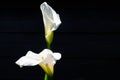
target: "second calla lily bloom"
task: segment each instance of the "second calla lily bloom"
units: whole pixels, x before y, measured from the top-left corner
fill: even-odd
[[[42,12],[44,24],[45,30],[45,37],[48,44],[51,44],[53,37],[53,31],[54,31],[58,28],[61,23],[61,21],[59,15],[60,14],[58,14],[45,2],[41,4],[40,7],[40,8]]]
[[[20,66],[20,67],[25,66],[31,66],[40,65],[42,68],[47,74],[52,76],[54,72],[54,66],[56,62],[57,59],[58,61],[61,57],[61,54],[59,53],[54,53],[50,50],[48,49],[44,49],[43,51],[38,54],[35,53],[31,51],[28,51],[26,55],[22,57],[18,60],[17,59],[16,64]]]

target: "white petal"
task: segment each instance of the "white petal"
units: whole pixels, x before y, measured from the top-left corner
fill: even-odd
[[[59,53],[54,53],[53,55],[56,60],[60,60],[61,58],[61,54]]]
[[[42,61],[38,58],[39,56],[39,55],[34,53],[30,51],[28,51],[28,53],[24,56],[20,58],[20,59],[15,62],[17,65],[22,66],[33,66],[37,65]]]
[[[44,49],[44,50],[40,52],[40,54],[47,53],[54,53],[49,49]]]
[[[54,66],[56,62],[57,59],[58,61],[61,57],[61,54],[59,53],[54,53],[50,50],[48,49],[44,49],[40,54],[41,56],[45,56],[44,60],[39,64],[42,68],[47,74],[52,75],[54,72]]]
[[[47,57],[47,54],[53,54],[53,52],[49,49],[45,49],[39,53],[39,56],[42,56]]]
[[[45,49],[38,55],[42,56],[46,57],[44,58],[50,61],[51,59],[54,60],[52,59],[59,60],[61,58],[61,54],[59,53],[54,53],[49,49]]]
[[[40,64],[54,64],[56,62],[54,58],[53,53],[50,49],[44,49],[39,55],[42,57],[44,57],[44,61],[43,59]]]
[[[54,22],[55,24],[53,28],[52,27],[52,31],[53,31],[57,30],[60,24],[61,24],[61,20],[60,19],[59,14],[55,14],[55,16],[53,13],[54,18]]]
[[[53,7],[51,7],[45,2],[41,4],[40,7],[43,15],[43,19],[45,27],[50,27],[51,30],[53,31],[57,29],[61,23],[60,19],[59,14],[56,13],[52,8]],[[53,27],[51,27],[51,26],[52,26]],[[49,29],[50,28],[48,28],[48,29]]]
[[[17,61],[16,62],[17,65],[22,66],[34,66],[39,64],[41,62],[39,61],[34,59],[24,56],[22,57]]]
[[[26,55],[25,56],[35,59],[40,60],[40,55],[35,53],[31,51],[28,51]]]

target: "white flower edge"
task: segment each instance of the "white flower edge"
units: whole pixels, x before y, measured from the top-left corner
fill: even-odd
[[[26,55],[21,57],[21,58],[16,61],[15,63],[21,67],[26,66],[31,66],[40,65],[45,72],[46,73],[51,76],[53,75],[54,71],[54,66],[56,62],[56,60],[60,60],[61,58],[61,54],[59,53],[54,53],[49,49],[44,49],[43,51],[38,54],[35,53],[31,51],[28,51]]]
[[[46,30],[49,32],[50,31],[54,31],[58,28],[61,23],[60,17],[59,14],[58,15],[53,8],[52,10],[52,6],[51,8],[46,2],[43,2],[40,6],[40,8],[42,12],[43,18],[45,29]]]
[[[46,65],[47,64],[52,64],[53,65],[57,62],[55,61],[61,59],[61,54],[59,53],[54,53],[50,50],[48,49],[44,49],[43,51],[38,54],[35,53],[31,51],[28,51],[26,55],[21,57],[21,58],[16,61],[15,63],[21,67],[24,66],[33,66],[42,64]]]

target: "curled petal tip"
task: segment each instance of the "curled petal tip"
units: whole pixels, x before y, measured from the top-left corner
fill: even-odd
[[[60,53],[54,53],[54,57],[56,60],[60,60],[61,58],[62,57]]]

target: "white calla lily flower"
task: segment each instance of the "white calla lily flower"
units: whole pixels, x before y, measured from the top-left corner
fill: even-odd
[[[61,21],[59,15],[60,14],[58,14],[45,2],[43,2],[40,6],[41,12],[42,10],[43,19],[45,30],[45,37],[48,43],[51,44],[53,37],[53,31],[54,31],[58,28],[61,23]]]
[[[21,67],[24,66],[31,66],[40,65],[45,72],[50,75],[53,75],[54,71],[54,66],[56,62],[57,59],[58,61],[61,57],[61,54],[59,53],[54,53],[50,50],[48,49],[44,49],[43,51],[38,54],[35,53],[31,51],[28,51],[26,55],[17,60],[15,63]]]

